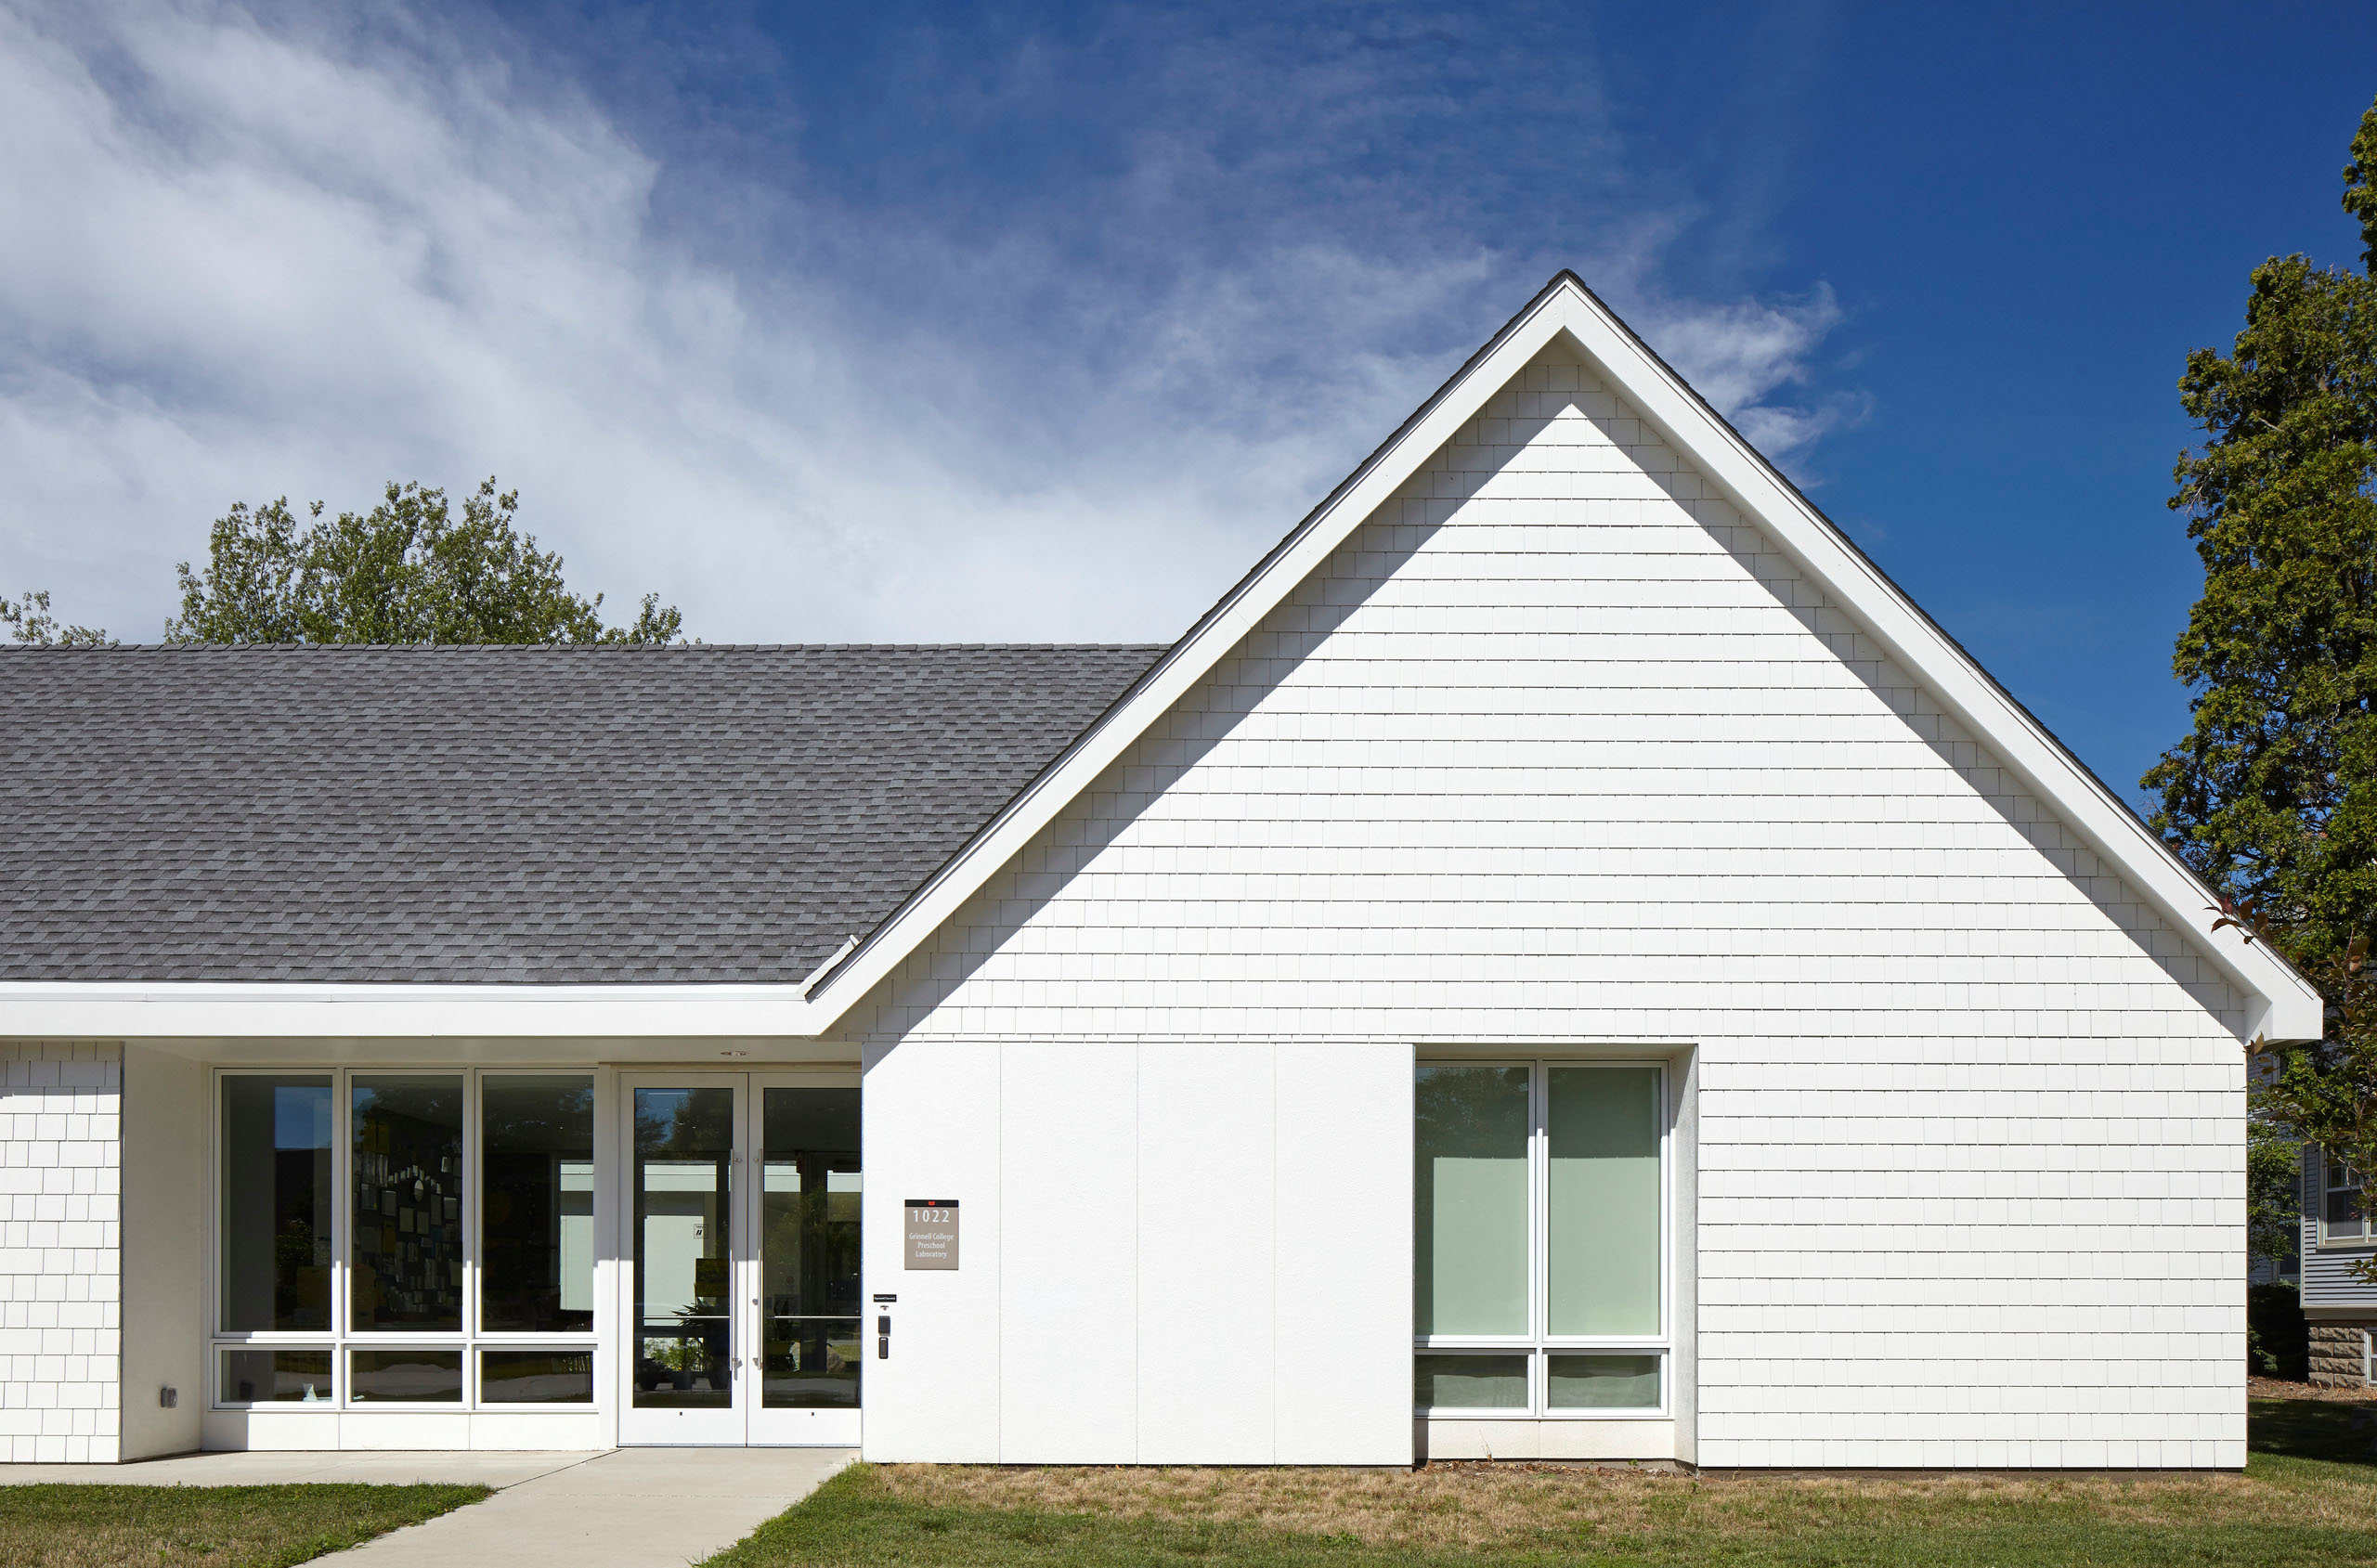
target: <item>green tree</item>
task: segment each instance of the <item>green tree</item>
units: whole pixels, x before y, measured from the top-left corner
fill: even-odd
[[[491,477],[454,510],[443,490],[390,483],[374,509],[325,519],[318,500],[301,522],[284,499],[253,509],[240,502],[212,525],[208,564],[201,572],[185,562],[175,568],[183,603],[164,636],[171,642],[454,643],[666,642],[682,641],[682,614],[648,593],[632,623],[608,628],[601,620],[602,594],[585,600],[567,590],[561,557],[516,530],[517,491],[499,492]]]
[[[2183,407],[2205,430],[2206,443],[2180,458],[2175,499],[2206,570],[2204,589],[2175,651],[2175,672],[2194,689],[2192,732],[2144,777],[2163,800],[2153,823],[2216,888],[2257,911],[2297,961],[2331,959],[2377,909],[2377,279],[2294,257],[2272,258],[2254,269],[2245,326],[2227,357],[2208,348],[2191,352],[2179,384]],[[2364,237],[2377,257],[2377,212],[2368,176],[2377,162],[2377,106],[2356,139],[2345,205],[2364,217]]]
[[[2366,962],[2368,933],[2377,922],[2377,104],[2371,104],[2352,141],[2342,206],[2362,227],[2362,270],[2319,267],[2302,254],[2270,258],[2253,270],[2244,326],[2226,356],[2210,348],[2190,352],[2179,385],[2182,406],[2204,431],[2204,443],[2179,458],[2173,508],[2183,512],[2205,572],[2204,589],[2175,649],[2174,670],[2192,690],[2192,730],[2141,781],[2162,797],[2151,822],[2221,896],[2218,919],[2278,948],[2317,981],[2328,1004],[2324,1040],[2281,1052],[2255,1076],[2247,1176],[2255,1251],[2283,1251],[2278,1212],[2287,1206],[2285,1142],[2308,1139],[2363,1176],[2365,1205],[2377,1199],[2377,989]]]
[[[2266,1114],[2249,1120],[2246,1157],[2247,1242],[2249,1255],[2281,1260],[2295,1251],[2299,1239],[2302,1144],[2306,1141]]]
[[[45,590],[32,590],[15,602],[0,596],[0,626],[6,626],[13,642],[44,646],[112,646],[116,642],[102,629],[75,625],[60,626],[50,614],[50,594]]]

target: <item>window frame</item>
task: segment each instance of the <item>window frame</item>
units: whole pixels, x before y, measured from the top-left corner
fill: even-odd
[[[1528,1398],[1525,1409],[1422,1406],[1414,1392],[1414,1416],[1422,1419],[1648,1420],[1671,1419],[1674,1305],[1674,1113],[1669,1060],[1655,1056],[1571,1056],[1513,1054],[1490,1056],[1415,1056],[1413,1073],[1434,1068],[1523,1068],[1528,1070],[1527,1194],[1527,1333],[1512,1335],[1428,1334],[1413,1330],[1413,1354],[1525,1354]],[[1659,1325],[1655,1334],[1580,1336],[1549,1332],[1549,1121],[1551,1071],[1569,1069],[1653,1069],[1658,1121]],[[1604,1409],[1553,1408],[1549,1403],[1549,1359],[1555,1354],[1656,1354],[1660,1393],[1656,1406]],[[1416,1205],[1418,1173],[1409,1200]]]
[[[2353,1223],[2358,1227],[2355,1233],[2338,1234],[2332,1231],[2329,1212],[2331,1194],[2351,1190],[2358,1199],[2358,1184],[2348,1164],[2330,1159],[2323,1147],[2319,1154],[2319,1179],[2318,1192],[2317,1222],[2319,1246],[2326,1247],[2366,1248],[2377,1246],[2377,1238],[2366,1214],[2357,1217]]]
[[[230,1413],[337,1412],[525,1415],[584,1414],[607,1408],[601,1369],[604,1289],[597,1245],[594,1326],[583,1331],[492,1332],[481,1328],[481,1216],[485,1185],[483,1083],[487,1077],[584,1077],[592,1090],[592,1140],[597,1230],[600,1234],[604,1161],[604,1118],[611,1104],[604,1070],[593,1064],[531,1064],[482,1067],[455,1064],[283,1064],[211,1068],[205,1142],[205,1226],[201,1286],[205,1301],[205,1409]],[[326,1330],[227,1330],[222,1327],[222,1184],[224,1083],[234,1077],[328,1076],[331,1089],[331,1241],[330,1328]],[[353,1320],[354,1083],[357,1079],[382,1080],[399,1077],[461,1078],[463,1092],[461,1207],[462,1295],[461,1328],[453,1330],[357,1329]],[[546,1350],[595,1356],[595,1391],[591,1404],[485,1403],[480,1396],[480,1350]],[[349,1354],[358,1350],[398,1351],[412,1348],[460,1352],[463,1397],[455,1401],[355,1400]],[[326,1350],[331,1355],[331,1396],[315,1403],[227,1399],[223,1389],[225,1352],[242,1349]]]

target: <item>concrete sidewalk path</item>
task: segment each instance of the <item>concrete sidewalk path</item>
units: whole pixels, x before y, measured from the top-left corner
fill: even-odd
[[[514,1568],[681,1568],[723,1549],[802,1498],[856,1458],[855,1450],[807,1448],[677,1449],[618,1449],[512,1484],[487,1500],[375,1539],[327,1561],[364,1568],[446,1568],[482,1563]]]

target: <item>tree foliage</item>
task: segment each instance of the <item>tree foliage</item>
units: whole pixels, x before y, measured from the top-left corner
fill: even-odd
[[[2257,1122],[2295,1141],[2318,1144],[2328,1162],[2346,1166],[2360,1178],[2362,1212],[2377,1214],[2377,970],[2367,962],[2369,937],[2358,933],[2348,939],[2344,952],[2312,970],[2327,1001],[2328,1024],[2322,1041],[2269,1052],[2255,1064],[2264,1074],[2252,1089],[2250,1104]],[[2249,1211],[2275,1182],[2274,1172],[2260,1172],[2265,1191],[2254,1192],[2256,1170],[2249,1146]],[[2267,1241],[2263,1214],[2248,1212],[2257,1250]],[[2377,1279],[2377,1257],[2355,1264],[2363,1278]],[[2283,1256],[2283,1248],[2258,1255]]]
[[[2206,348],[2190,353],[2180,385],[2183,406],[2206,430],[2206,444],[2181,458],[2173,506],[2186,512],[2206,579],[2175,654],[2175,672],[2195,689],[2192,731],[2143,780],[2163,797],[2154,823],[2215,888],[2259,911],[2298,960],[2332,957],[2377,908],[2377,284],[2370,277],[2318,268],[2301,255],[2269,260],[2254,269],[2245,327],[2227,357]]]
[[[2290,1140],[2310,1140],[2363,1177],[2365,1206],[2377,1206],[2377,979],[2367,962],[2369,933],[2377,924],[2377,103],[2353,137],[2342,206],[2362,227],[2362,269],[2321,268],[2302,254],[2270,258],[2254,269],[2243,327],[2226,356],[2209,348],[2190,352],[2179,385],[2182,406],[2204,431],[2204,444],[2181,455],[2174,499],[2205,569],[2204,589],[2175,649],[2174,672],[2193,689],[2191,731],[2142,780],[2162,797],[2152,823],[2222,897],[2220,919],[2276,946],[2317,982],[2327,1003],[2325,1038],[2257,1061],[2248,1160],[2249,1219],[2257,1252],[2282,1256],[2292,1170],[2281,1150]]]
[[[2249,1120],[2246,1158],[2247,1248],[2250,1256],[2280,1260],[2295,1252],[2300,1240],[2302,1144],[2308,1140],[2268,1115]],[[2282,1069],[2283,1062],[2271,1064]]]
[[[44,646],[108,646],[116,643],[103,629],[75,625],[59,625],[50,613],[50,594],[44,590],[32,590],[14,602],[0,596],[0,626],[6,626],[13,642]]]
[[[213,525],[205,569],[176,567],[182,610],[164,628],[167,641],[233,643],[529,643],[664,642],[682,641],[682,614],[648,593],[632,623],[606,628],[600,616],[603,595],[584,600],[566,588],[560,558],[514,528],[517,491],[499,492],[490,477],[455,511],[441,489],[391,483],[373,510],[324,520],[318,500],[301,522],[284,498],[253,509],[240,502]]]

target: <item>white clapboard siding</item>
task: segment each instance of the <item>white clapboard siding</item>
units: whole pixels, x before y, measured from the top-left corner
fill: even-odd
[[[121,1049],[113,1044],[0,1042],[0,1460],[112,1463],[119,1456],[119,1243]]]
[[[1201,683],[851,1016],[874,1056],[936,1042],[1118,1049],[1129,1043],[1689,1043],[1698,1051],[1698,1459],[1708,1465],[2241,1465],[2243,1455],[2241,999],[2167,927],[1581,365],[1554,347],[1529,367]],[[1089,1292],[1095,1315],[1002,1291],[1007,1350],[1085,1334],[1102,1374],[1083,1427],[1132,1419],[1149,1363],[1145,1271],[1133,1302]],[[1408,1189],[1346,1186],[1336,1235],[1350,1278],[1409,1291]],[[1180,1352],[1219,1357],[1215,1399],[1259,1401],[1261,1382],[1332,1353],[1326,1323],[1243,1346],[1191,1338]],[[1160,1171],[1111,1152],[1085,1138],[1074,1180],[1127,1184],[1146,1223],[1151,1182],[1236,1180],[1226,1167]],[[1241,1323],[1271,1280],[1213,1279],[1215,1323]],[[1319,1133],[1366,1147],[1410,1134],[1348,1109]],[[1396,1322],[1377,1312],[1344,1343],[1375,1366]],[[1038,1409],[1021,1422],[1029,1452],[1050,1452]],[[1173,1262],[1164,1288],[1196,1301],[1193,1273]],[[1391,1103],[1357,1074],[1347,1102]],[[1272,1106],[1282,1147],[1300,1107]]]

